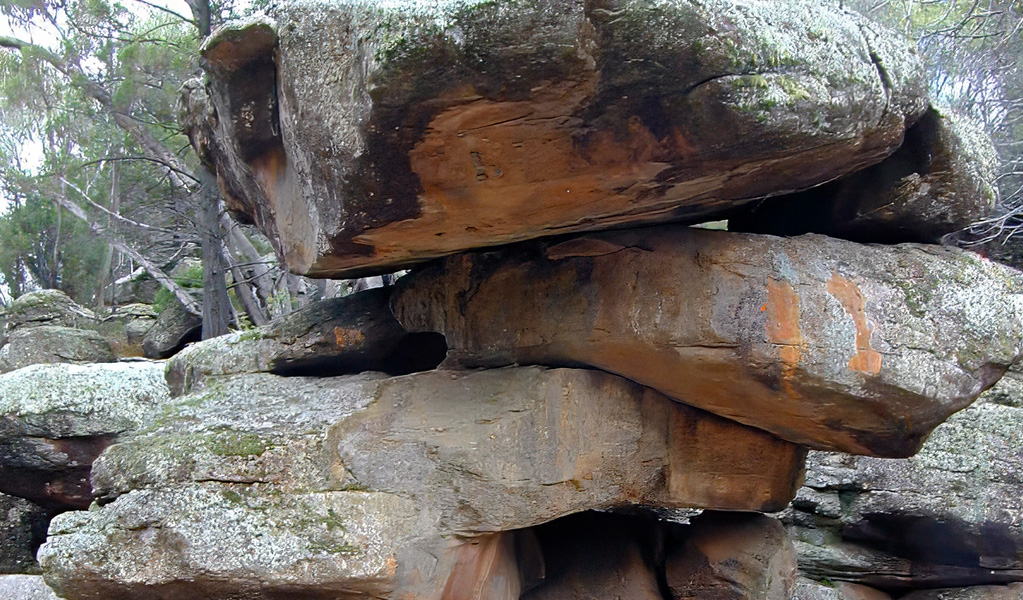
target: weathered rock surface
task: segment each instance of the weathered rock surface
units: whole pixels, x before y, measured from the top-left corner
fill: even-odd
[[[437,331],[446,335],[449,362],[471,367],[508,364],[589,365],[627,377],[687,403],[812,447],[883,456],[906,456],[914,453],[932,429],[992,385],[1023,349],[1023,274],[971,253],[927,246],[866,246],[820,236],[781,238],[673,227],[659,227],[532,243],[508,249],[452,257],[422,268],[400,280],[391,308],[409,331]]]
[[[891,596],[879,590],[862,585],[845,582],[829,582],[825,584],[799,576],[796,581],[796,585],[794,591],[793,600],[892,600]]]
[[[53,590],[46,585],[41,576],[35,575],[0,575],[0,598],[12,600],[60,600]]]
[[[811,452],[805,484],[785,517],[799,553],[800,569],[814,577],[858,582],[885,589],[904,590],[908,588],[965,586],[1023,581],[1023,505],[1020,492],[1023,487],[1023,408],[992,401],[1014,395],[1019,386],[1017,373],[1012,372],[978,403],[956,414],[936,429],[916,457],[903,460],[883,460],[832,453]]]
[[[29,573],[36,570],[35,551],[45,538],[49,515],[43,508],[24,499],[0,493],[0,574],[18,574]],[[0,598],[18,598],[18,596],[8,596],[3,594],[0,586]]]
[[[100,318],[97,330],[110,341],[111,347],[118,357],[138,357],[143,355],[142,344],[145,337],[156,322],[158,315],[151,305],[134,303],[121,306],[112,307],[109,312]]]
[[[29,499],[47,508],[63,509],[88,507],[92,500],[89,476],[91,465],[100,452],[120,436],[140,429],[161,412],[162,405],[169,398],[161,364],[144,362],[87,365],[35,365],[0,376],[0,492]]]
[[[215,168],[231,208],[252,218],[277,246],[294,272],[321,277],[386,272],[432,257],[553,234],[680,219],[704,220],[706,216],[768,195],[805,189],[880,161],[900,145],[905,129],[926,109],[925,86],[919,61],[908,44],[859,16],[813,0],[758,2],[732,1],[657,3],[644,0],[499,2],[386,3],[299,1],[280,3],[268,22],[245,22],[217,32],[202,49],[212,81],[207,89],[193,88],[189,113],[192,144]]]
[[[954,114],[944,115],[932,108],[907,133],[905,143],[892,155],[879,164],[806,192],[764,201],[751,209],[733,215],[729,222],[729,230],[784,235],[796,235],[812,232],[865,242],[939,242],[945,236],[963,229],[987,216],[994,207],[995,195],[993,184],[997,158],[988,136],[976,124]]]
[[[401,374],[433,368],[443,360],[446,349],[442,338],[407,333],[392,315],[388,306],[390,288],[381,288],[315,303],[260,328],[219,337],[189,347],[174,356],[168,363],[167,377],[173,396],[187,393],[208,378],[233,374],[266,372],[331,376],[370,370]]]
[[[796,557],[792,544],[783,526],[778,520],[758,514],[722,513],[707,511],[692,520],[684,544],[666,557],[666,582],[674,600],[743,600],[751,598],[766,600],[788,600],[792,598],[796,575]]]
[[[981,586],[962,588],[926,590],[912,592],[902,597],[902,600],[1023,600],[1023,584],[1011,584],[1004,586]]]
[[[529,367],[467,373],[435,371],[393,378],[367,374],[322,379],[255,374],[237,376],[175,400],[147,433],[109,447],[93,468],[93,482],[103,507],[57,517],[39,557],[51,585],[70,598],[169,598],[182,589],[251,594],[251,598],[334,597],[343,589],[368,596],[402,589],[417,599],[477,577],[465,572],[486,559],[490,574],[521,566],[519,550],[511,560],[503,537],[471,548],[456,538],[526,528],[581,510],[646,504],[768,510],[784,507],[801,476],[802,449],[766,434],[692,409],[619,377],[594,371]],[[316,520],[334,510],[344,525],[334,528]]]
[[[77,304],[62,291],[49,289],[24,294],[15,299],[6,310],[7,314],[7,329],[11,331],[23,327],[30,327],[42,325],[58,326],[81,329],[94,329],[98,319],[92,311]]]
[[[96,331],[57,326],[42,325],[30,327],[21,327],[9,333],[7,344],[0,348],[0,374],[36,364],[77,363],[75,364],[113,362],[116,358],[109,341],[102,335]]]
[[[153,359],[167,358],[179,351],[189,342],[199,341],[201,337],[201,317],[190,312],[179,302],[175,300],[169,303],[149,330],[142,341],[142,349],[145,357]]]

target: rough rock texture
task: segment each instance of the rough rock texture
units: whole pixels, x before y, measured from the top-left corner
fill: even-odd
[[[925,246],[872,247],[814,235],[788,239],[675,227],[658,227],[531,243],[504,250],[468,254],[441,260],[401,279],[392,306],[400,322],[410,331],[439,331],[447,337],[449,362],[471,367],[508,364],[589,365],[622,375],[682,401],[808,446],[883,456],[911,456],[934,427],[995,382],[1023,348],[1023,274],[968,252]]]
[[[0,348],[0,374],[36,364],[73,363],[92,363],[113,362],[116,358],[109,341],[97,331],[77,329],[60,326],[40,325],[42,326],[20,327],[9,334],[7,344]]]
[[[522,600],[664,600],[658,581],[658,572],[662,570],[664,535],[664,524],[616,515],[588,513],[565,518],[540,527],[535,530],[541,546],[544,570],[542,579],[534,590],[523,595]]]
[[[1019,389],[1018,374],[1012,373],[976,404],[956,414],[936,429],[916,457],[903,460],[883,460],[832,453],[811,452],[805,484],[785,517],[797,545],[801,570],[819,578],[854,581],[885,589],[979,585],[1023,581],[1023,506],[1020,502],[1023,479],[1023,407],[994,403]]]
[[[409,335],[398,323],[387,306],[391,288],[381,288],[315,303],[263,327],[219,337],[190,347],[174,356],[168,364],[167,377],[173,395],[185,394],[205,378],[233,374],[264,372],[329,376],[372,370],[401,374],[432,368],[443,360],[446,348],[440,336]]]
[[[792,600],[892,600],[891,596],[879,590],[862,585],[845,582],[836,582],[828,581],[826,584],[801,577],[797,578]]]
[[[41,576],[35,575],[0,575],[0,598],[12,600],[60,600],[53,590],[46,585]]]
[[[944,115],[932,108],[907,133],[905,143],[892,155],[879,164],[806,192],[767,200],[746,211],[733,215],[729,222],[729,230],[791,235],[813,232],[865,242],[939,242],[945,236],[963,229],[987,216],[994,207],[995,195],[993,184],[997,158],[989,137],[975,123],[954,114]]]
[[[494,538],[485,546],[456,537],[525,528],[582,510],[644,504],[774,510],[786,504],[801,475],[802,449],[765,434],[691,409],[616,376],[593,371],[528,367],[468,373],[434,371],[393,378],[370,374],[320,379],[253,374],[208,381],[205,389],[177,399],[147,433],[110,447],[95,464],[92,481],[104,507],[57,517],[39,557],[50,584],[69,598],[175,598],[184,591],[250,594],[252,598],[334,598],[339,589],[382,595],[388,590],[426,598],[441,588],[480,580],[470,573],[485,558],[489,573],[510,569],[505,538]]]
[[[666,582],[674,600],[743,600],[754,598],[765,600],[791,600],[796,577],[796,557],[792,544],[782,524],[777,520],[763,515],[748,513],[720,513],[707,511],[693,519],[684,544],[666,557]]]
[[[1023,584],[1016,583],[1004,586],[980,586],[963,588],[927,590],[913,592],[902,597],[901,600],[1023,600]]]
[[[7,329],[11,331],[23,327],[46,325],[83,329],[94,329],[97,322],[95,314],[71,300],[65,293],[58,290],[41,290],[19,296],[7,308]]]
[[[119,357],[137,357],[143,355],[142,344],[145,337],[156,322],[158,315],[151,305],[139,303],[113,307],[101,318],[97,329],[104,337],[108,339],[115,354]]]
[[[27,573],[37,570],[35,551],[45,538],[49,515],[43,508],[24,499],[0,493],[0,574],[14,574]],[[0,598],[17,598],[17,596],[5,596],[0,586]]]
[[[551,234],[680,219],[696,220],[763,196],[805,189],[880,161],[900,145],[905,129],[926,109],[925,86],[919,61],[908,44],[854,14],[815,0],[780,2],[713,1],[664,3],[645,0],[510,2],[333,2],[296,0],[279,4],[268,22],[250,21],[220,30],[203,47],[211,85],[192,89],[188,120],[193,146],[214,167],[231,208],[251,218],[267,233],[294,272],[322,277],[391,271],[408,264],[470,248],[507,243]]]
[[[183,348],[187,343],[201,340],[201,317],[191,313],[179,302],[175,300],[168,304],[157,320],[149,330],[142,341],[143,356],[153,359],[168,358]]]
[[[92,500],[89,476],[91,464],[98,454],[121,435],[140,429],[161,411],[162,405],[169,397],[163,378],[163,365],[157,363],[134,362],[88,365],[35,365],[0,376],[0,492],[29,499],[48,508],[63,509],[88,507]]]

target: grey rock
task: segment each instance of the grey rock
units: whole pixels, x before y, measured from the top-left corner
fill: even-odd
[[[294,272],[315,276],[347,276],[390,271],[432,257],[553,234],[681,219],[697,221],[760,197],[808,188],[877,162],[898,148],[906,128],[926,109],[925,86],[919,61],[908,42],[832,4],[810,0],[779,2],[618,0],[599,5],[579,0],[545,0],[540,3],[455,1],[434,3],[296,0],[279,3],[269,19],[235,23],[215,33],[202,47],[211,85],[191,88],[186,120],[193,145],[216,169],[231,208],[260,225]]]
[[[203,390],[175,399],[145,433],[109,447],[95,465],[92,478],[101,507],[57,517],[39,557],[49,584],[70,598],[171,598],[176,593],[243,595],[248,598],[334,597],[349,589],[354,597],[433,598],[442,591],[491,582],[503,593],[528,588],[521,580],[499,587],[497,575],[515,571],[521,557],[508,554],[507,530],[527,528],[577,511],[647,504],[773,510],[785,505],[800,478],[803,449],[763,433],[689,408],[618,377],[594,371],[530,367],[473,372],[426,372],[391,378],[369,373],[333,378],[281,377],[262,373],[208,379]],[[340,517],[337,528],[330,526],[331,510]]]
[[[190,312],[179,302],[175,299],[169,303],[149,330],[142,341],[143,356],[153,359],[167,358],[179,351],[189,342],[199,341],[201,337],[201,317]]]
[[[807,192],[764,201],[752,209],[732,215],[728,223],[731,230],[784,235],[794,235],[813,232],[859,241],[888,243],[905,242],[938,243],[946,236],[964,229],[989,215],[995,204],[994,178],[997,159],[990,139],[976,123],[953,113],[945,115],[932,107],[907,133],[905,142],[894,154],[878,164]]]
[[[1023,581],[1023,506],[1021,502],[1023,451],[1023,408],[989,401],[1015,394],[1000,383],[976,404],[956,414],[935,430],[917,455],[905,460],[885,460],[832,453],[810,452],[805,483],[785,516],[798,549],[801,569],[815,577],[858,582],[886,589],[966,586]],[[1017,386],[1015,374],[1011,374],[1006,385]]]
[[[11,600],[59,600],[58,596],[45,583],[41,575],[0,575],[0,598]]]
[[[101,451],[119,437],[143,428],[158,414],[169,397],[163,377],[163,365],[158,363],[134,362],[87,365],[34,365],[0,376],[0,492],[29,499],[51,509],[86,508],[92,501],[89,474],[92,462]]]
[[[23,327],[30,327],[38,325],[48,325],[84,329],[94,328],[97,321],[95,314],[90,310],[79,305],[69,298],[65,293],[58,290],[47,289],[25,294],[15,299],[7,308],[7,329],[11,331]]]
[[[145,337],[156,322],[158,315],[150,304],[135,304],[113,307],[100,317],[97,329],[104,337],[108,339],[115,354],[119,357],[138,357],[143,355],[142,344]]]
[[[1004,586],[980,586],[960,588],[925,590],[912,592],[902,597],[902,600],[1023,600],[1023,584],[1011,584]]]
[[[863,245],[817,235],[785,238],[666,226],[535,242],[510,248],[451,257],[420,268],[400,280],[392,302],[393,313],[408,330],[443,332],[449,345],[447,365],[473,367],[513,364],[587,365],[625,376],[678,400],[814,448],[892,457],[913,455],[932,429],[996,382],[1023,350],[1023,273],[961,250],[917,245],[881,246]]]
[[[9,334],[7,344],[0,349],[0,374],[36,364],[73,363],[94,363],[113,362],[116,358],[109,341],[97,331],[70,328],[61,326],[39,325],[30,327],[20,327]]]
[[[45,538],[49,515],[45,509],[24,499],[0,493],[0,574],[20,574],[31,573],[38,570],[35,558],[35,551]],[[0,598],[13,598],[2,593],[2,584],[0,584]]]
[[[823,583],[802,577],[798,577],[796,583],[793,594],[793,600],[891,600],[891,596],[882,591],[862,585],[845,582],[831,582]]]
[[[187,393],[210,377],[246,373],[269,372],[292,375],[303,374],[331,376],[372,370],[400,374],[433,368],[443,359],[446,348],[441,340],[423,339],[422,335],[409,335],[391,314],[388,304],[390,288],[381,288],[315,303],[280,318],[265,326],[214,338],[190,346],[173,357],[168,364],[167,377],[173,396]]]

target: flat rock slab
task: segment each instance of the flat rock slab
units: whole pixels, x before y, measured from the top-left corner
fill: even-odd
[[[501,536],[576,512],[636,505],[709,506],[739,510],[777,510],[786,505],[800,480],[804,449],[759,431],[692,409],[619,377],[597,371],[525,367],[473,372],[435,371],[391,378],[370,374],[332,378],[281,377],[269,374],[239,375],[175,400],[147,432],[108,448],[94,466],[93,481],[100,505],[82,513],[66,513],[55,520],[39,559],[51,585],[71,599],[217,597],[240,593],[252,598],[334,598],[344,589],[356,597],[432,598],[443,589],[490,589],[495,595],[472,598],[517,598],[524,582],[503,588],[498,581],[536,553],[520,553],[521,543]]]
[[[1023,461],[1023,407],[993,403],[1009,395],[1001,382],[978,403],[958,413],[936,429],[916,456],[903,460],[884,460],[833,453],[810,452],[805,485],[785,517],[798,550],[801,569],[817,578],[854,581],[886,589],[967,586],[1023,581],[1023,502],[1023,472],[1019,469]]]
[[[507,249],[451,257],[423,267],[400,280],[391,309],[409,331],[439,331],[447,337],[449,363],[471,367],[509,364],[588,365],[622,375],[681,401],[811,447],[890,457],[911,456],[933,428],[996,382],[1023,349],[1023,274],[968,252],[928,246],[866,246],[813,234],[789,239],[668,226],[529,243]]]
[[[10,372],[33,364],[76,363],[76,364],[113,362],[116,358],[110,343],[105,337],[96,331],[48,325],[21,327],[11,332],[8,336],[7,344],[0,348],[0,373]]]
[[[924,73],[910,44],[855,14],[816,0],[683,2],[546,0],[537,3],[454,1],[434,3],[297,0],[279,3],[268,20],[241,22],[217,31],[202,48],[211,80],[207,88],[192,87],[188,124],[193,146],[215,168],[230,207],[257,222],[297,274],[337,277],[391,271],[432,257],[554,234],[681,219],[697,220],[764,196],[805,189],[880,161],[899,146],[906,129],[926,108]]]
[[[120,436],[142,429],[158,414],[169,397],[161,363],[132,362],[88,365],[34,365],[0,376],[0,492],[29,499],[48,508],[64,509],[88,507],[92,500],[89,474],[93,460]]]

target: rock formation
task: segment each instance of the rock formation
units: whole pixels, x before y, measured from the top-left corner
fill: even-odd
[[[397,284],[321,302],[264,326],[187,346],[195,321],[170,331],[158,322],[141,343],[145,354],[170,361],[28,366],[0,376],[0,490],[25,517],[2,522],[17,538],[12,570],[30,570],[37,510],[52,522],[37,555],[47,585],[67,600],[147,599],[642,600],[865,600],[1018,597],[1023,577],[1017,412],[1023,403],[1016,372],[973,405],[1023,355],[1023,274],[963,250],[930,245],[991,210],[989,144],[929,105],[919,62],[906,42],[852,13],[815,0],[389,2],[286,0],[265,15],[224,27],[202,45],[208,79],[186,87],[185,127],[234,211],[260,226],[293,272],[319,276],[375,274],[413,267]],[[27,301],[6,314],[10,356],[28,356],[16,343],[21,326],[70,326]],[[747,233],[688,227],[719,218]]]

